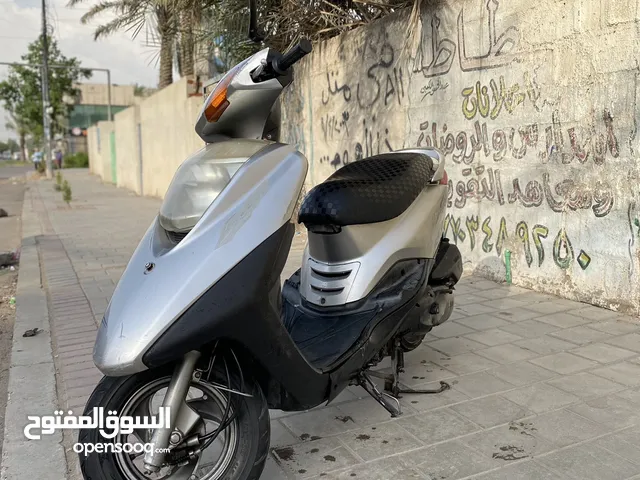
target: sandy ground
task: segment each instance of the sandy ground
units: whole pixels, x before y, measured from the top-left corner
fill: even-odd
[[[10,299],[15,296],[17,280],[17,271],[9,271],[9,269],[0,270],[0,428],[4,429],[4,425],[5,411],[7,399],[7,390],[9,375],[9,368],[15,311],[15,305],[12,305]]]

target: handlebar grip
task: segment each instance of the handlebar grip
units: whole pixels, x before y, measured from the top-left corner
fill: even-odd
[[[277,62],[277,68],[281,71],[285,71],[291,67],[295,63],[301,59],[312,51],[312,45],[308,39],[301,39],[298,44],[297,44],[282,56]]]

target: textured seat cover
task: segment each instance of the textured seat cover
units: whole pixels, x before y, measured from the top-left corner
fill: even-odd
[[[389,220],[398,216],[408,208],[420,193],[430,182],[434,174],[433,160],[429,156],[419,153],[399,152],[379,155],[348,164],[338,170],[322,183],[314,187],[305,198],[301,206],[298,221],[309,227],[315,225],[329,225],[342,226],[373,223]]]

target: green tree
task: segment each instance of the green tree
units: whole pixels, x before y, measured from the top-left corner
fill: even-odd
[[[26,66],[12,65],[6,80],[0,82],[0,100],[12,118],[12,122],[18,135],[22,138],[21,130],[40,140],[43,135],[43,109],[41,93],[42,77],[41,68],[37,66]],[[61,66],[66,68],[50,68],[48,77],[49,87],[50,105],[53,119],[63,119],[67,118],[73,105],[64,100],[70,97],[75,98],[79,93],[74,86],[81,78],[90,78],[91,72],[80,67],[80,63],[77,59],[65,57],[60,51],[54,39],[48,39],[48,61],[50,65]],[[35,41],[29,44],[27,53],[21,57],[22,62],[33,65],[41,64],[43,55],[42,36]],[[62,133],[59,122],[52,122],[53,133]]]
[[[7,147],[11,152],[12,153],[18,152],[20,149],[19,145],[16,141],[15,139],[11,138],[7,140]]]

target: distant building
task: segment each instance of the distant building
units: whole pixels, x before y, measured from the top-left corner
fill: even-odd
[[[81,83],[74,86],[80,91],[76,99],[69,99],[69,103],[75,103],[67,120],[67,130],[65,150],[70,153],[87,152],[86,135],[86,129],[97,122],[108,120],[108,84]],[[112,116],[134,104],[138,101],[136,86],[132,85],[117,85],[111,84],[111,112]]]

